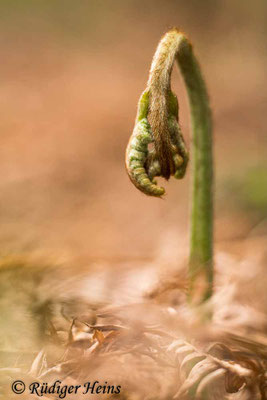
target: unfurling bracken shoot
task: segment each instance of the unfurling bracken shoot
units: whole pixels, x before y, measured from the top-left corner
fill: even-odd
[[[179,124],[179,110],[177,98],[171,89],[171,75],[175,59],[178,64],[186,86],[190,107],[192,134],[192,191],[191,214],[190,257],[189,275],[190,283],[189,300],[195,303],[201,303],[210,297],[212,293],[213,271],[213,197],[212,188],[213,172],[212,149],[212,132],[211,115],[206,87],[197,61],[193,53],[191,44],[185,35],[174,28],[165,34],[158,46],[152,62],[147,87],[139,100],[137,116],[134,129],[126,150],[126,166],[129,177],[135,186],[144,193],[151,196],[162,197],[165,192],[164,188],[158,186],[155,177],[162,177],[168,180],[172,176],[178,179],[184,178],[188,161],[188,154]]]

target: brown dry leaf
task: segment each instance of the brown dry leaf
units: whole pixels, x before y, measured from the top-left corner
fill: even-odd
[[[29,374],[30,375],[37,377],[39,376],[46,367],[46,356],[45,351],[43,348],[36,356],[32,364],[30,369]]]
[[[96,339],[98,341],[99,345],[102,345],[105,340],[105,337],[103,333],[99,330],[95,329],[94,332],[93,339]]]

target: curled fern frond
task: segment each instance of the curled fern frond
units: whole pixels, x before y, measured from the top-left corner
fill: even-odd
[[[167,33],[160,43],[154,57],[147,86],[139,101],[137,116],[133,133],[129,141],[126,152],[126,166],[128,174],[131,180],[137,188],[146,194],[157,197],[161,197],[165,192],[164,188],[158,187],[154,177],[160,176],[168,180],[172,174],[176,179],[180,179],[184,177],[188,161],[188,154],[179,123],[179,112],[178,101],[176,95],[172,92],[170,82],[172,68],[182,35],[175,30]]]
[[[190,105],[192,136],[192,190],[189,276],[190,283],[188,299],[193,304],[200,304],[207,300],[212,294],[213,274],[213,191],[212,126],[208,95],[199,64],[193,52],[191,44],[185,34],[176,29],[172,29],[164,35],[158,46],[152,62],[147,87],[139,101],[137,116],[134,129],[126,150],[126,166],[129,177],[135,186],[146,195],[162,197],[165,192],[164,188],[158,186],[155,177],[159,176],[168,180],[171,175],[180,180],[185,174],[189,157],[179,123],[179,115],[178,100],[171,88],[171,74],[176,60],[184,80]]]

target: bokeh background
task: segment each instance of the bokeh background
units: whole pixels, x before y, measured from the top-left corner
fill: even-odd
[[[181,250],[186,253],[188,245],[190,170],[183,181],[172,180],[165,184],[167,191],[165,200],[149,198],[138,192],[128,179],[124,165],[125,149],[134,124],[137,100],[146,83],[152,57],[160,37],[170,28],[175,26],[186,32],[193,43],[207,82],[213,111],[214,127],[214,145],[216,168],[215,208],[216,249],[244,252],[243,239],[252,238],[254,242],[249,251],[255,251],[259,242],[266,238],[267,196],[267,177],[266,173],[267,145],[266,127],[267,83],[266,66],[267,4],[265,0],[246,1],[240,0],[56,0],[0,0],[0,114],[1,143],[0,152],[1,187],[0,206],[0,248],[2,253],[42,251],[46,254],[67,259],[78,269],[90,264],[93,259],[124,260],[160,257],[175,260]],[[183,83],[176,68],[173,74],[173,88],[179,97],[181,124],[188,146],[190,142],[189,114]]]
[[[266,357],[267,327],[266,265],[267,261],[267,73],[267,1],[261,0],[0,0],[0,281],[0,398],[11,399],[10,380],[20,379],[31,370],[38,354],[43,353],[42,369],[57,366],[63,360],[77,357],[78,369],[89,375],[91,381],[113,375],[124,388],[139,391],[139,399],[146,399],[152,383],[156,392],[150,398],[158,396],[160,387],[168,388],[172,382],[158,366],[130,355],[135,340],[142,345],[138,331],[147,325],[169,331],[173,337],[207,346],[214,341],[229,343],[238,350],[239,342],[224,336],[224,332],[238,335],[247,350],[251,344],[257,361]],[[214,124],[215,194],[215,220],[214,295],[206,307],[213,311],[210,325],[201,325],[202,314],[186,306],[191,166],[183,180],[160,181],[167,193],[164,200],[147,197],[136,189],[129,180],[124,166],[125,150],[134,125],[138,98],[145,87],[152,58],[160,37],[174,25],[186,32],[192,42],[206,80],[211,102]],[[130,337],[114,344],[130,353],[117,361],[104,357],[96,369],[94,363],[81,364],[82,357],[98,343],[96,328],[89,328],[88,324],[122,324],[130,328]],[[179,99],[181,124],[186,142],[190,148],[190,119],[185,89],[177,67],[174,67],[172,87]],[[149,345],[154,359],[158,349],[158,337],[154,347]],[[179,384],[175,375],[173,389]]]

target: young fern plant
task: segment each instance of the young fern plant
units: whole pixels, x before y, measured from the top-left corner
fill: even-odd
[[[213,192],[212,188],[213,174],[212,143],[212,126],[208,95],[198,62],[193,52],[191,44],[185,34],[176,29],[172,29],[163,36],[158,46],[152,62],[147,86],[139,101],[137,115],[134,129],[126,150],[126,166],[129,177],[135,186],[148,196],[162,197],[165,192],[164,188],[158,186],[154,178],[159,176],[168,180],[172,175],[177,179],[184,178],[188,161],[188,154],[179,124],[178,103],[176,95],[171,91],[171,74],[176,60],[184,80],[189,100],[190,108],[192,136],[192,186],[190,242],[189,279],[189,301],[195,303],[202,303],[212,295],[213,273]]]

